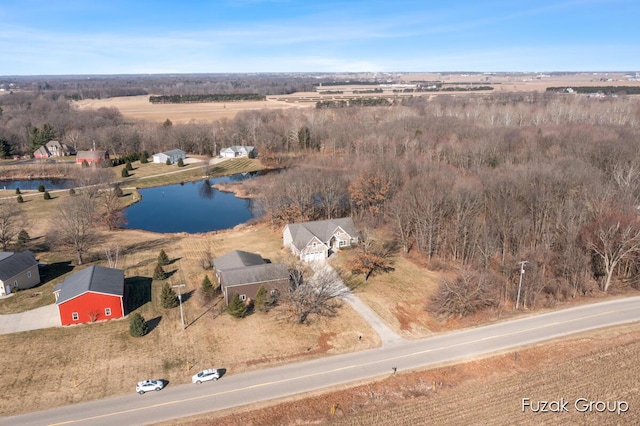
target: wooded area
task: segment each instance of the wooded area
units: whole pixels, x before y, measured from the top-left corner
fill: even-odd
[[[163,125],[126,119],[117,110],[77,111],[69,101],[34,91],[0,96],[0,139],[6,155],[30,153],[34,129],[53,131],[56,138],[79,150],[96,146],[110,151],[114,157],[142,151],[155,152],[177,148],[193,154],[214,154],[214,149],[234,145],[255,145],[264,163],[281,170],[251,182],[250,192],[259,199],[272,226],[297,221],[353,215],[363,227],[388,231],[401,253],[420,254],[432,268],[460,269],[459,277],[442,284],[448,304],[453,296],[469,302],[451,313],[462,315],[478,307],[514,304],[521,261],[527,260],[521,299],[524,307],[548,306],[558,301],[597,291],[608,291],[612,285],[639,286],[640,225],[637,216],[640,193],[640,156],[637,145],[640,140],[640,105],[635,97],[590,98],[573,94],[531,93],[420,97],[407,98],[392,105],[304,110],[246,111],[233,119],[204,124]],[[442,305],[442,293],[434,300],[436,312]]]

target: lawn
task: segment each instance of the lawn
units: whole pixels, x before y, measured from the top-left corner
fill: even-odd
[[[0,352],[20,355],[11,358],[11,367],[0,376],[0,383],[4,396],[0,402],[0,412],[8,415],[133,392],[136,381],[148,378],[163,378],[174,384],[188,383],[192,374],[201,369],[211,367],[226,368],[230,375],[267,366],[332,354],[375,347],[380,343],[377,336],[357,314],[345,304],[335,318],[314,318],[309,325],[300,326],[286,320],[287,312],[282,306],[266,314],[255,313],[243,319],[236,319],[223,312],[220,303],[208,307],[201,303],[198,290],[205,274],[213,278],[212,272],[202,268],[202,259],[207,256],[217,257],[233,249],[253,251],[275,262],[286,259],[289,255],[282,247],[280,232],[261,225],[250,225],[228,231],[195,235],[179,234],[165,235],[133,230],[122,230],[105,234],[100,245],[95,248],[96,256],[105,258],[100,249],[117,244],[122,248],[117,267],[125,269],[126,285],[135,295],[127,309],[141,313],[151,323],[152,331],[146,336],[136,339],[128,334],[128,319],[100,323],[31,331],[0,336]],[[186,329],[182,330],[179,308],[162,309],[159,298],[162,281],[150,281],[160,249],[164,249],[173,262],[164,269],[172,274],[167,281],[172,285],[183,284]],[[60,275],[51,282],[32,290],[45,294],[65,275]],[[33,398],[34,389],[38,389],[38,398]],[[0,306],[12,298],[0,301]]]

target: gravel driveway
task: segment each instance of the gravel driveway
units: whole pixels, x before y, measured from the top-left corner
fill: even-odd
[[[31,330],[46,328],[56,327],[60,326],[60,322],[58,310],[55,304],[52,304],[32,310],[14,314],[0,315],[0,334],[6,334]]]

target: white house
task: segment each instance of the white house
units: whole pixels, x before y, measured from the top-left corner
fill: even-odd
[[[171,162],[171,164],[177,163],[179,159],[186,159],[186,153],[182,150],[178,149],[175,149],[160,153],[154,154],[152,155],[154,163],[166,164],[168,158]]]
[[[224,158],[234,158],[241,157],[256,158],[258,154],[257,149],[253,146],[230,146],[232,147],[225,148],[220,151],[220,156]]]
[[[358,242],[358,232],[351,217],[335,219],[287,224],[283,230],[283,245],[291,250],[293,254],[300,258],[300,260],[307,261],[323,260],[329,256],[331,252],[335,252],[342,248],[348,247]]]

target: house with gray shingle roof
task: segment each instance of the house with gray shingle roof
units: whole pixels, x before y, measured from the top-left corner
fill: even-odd
[[[0,296],[10,295],[12,291],[32,288],[40,283],[40,279],[38,263],[31,251],[26,250],[22,252],[0,252]]]
[[[225,148],[220,151],[220,156],[224,158],[234,158],[241,157],[256,158],[258,155],[257,149],[253,146],[230,146],[232,147]]]
[[[245,301],[254,299],[260,287],[264,286],[273,297],[288,291],[290,284],[290,274],[288,269],[283,263],[268,263],[258,254],[238,250],[234,250],[213,260],[214,268],[225,301],[228,305],[234,294],[238,294],[241,300]]]
[[[68,325],[120,318],[124,316],[123,298],[124,294],[124,274],[122,270],[93,265],[67,277],[63,282],[56,285],[54,292],[62,325]]]
[[[343,248],[349,247],[359,241],[359,233],[351,217],[343,218],[287,224],[283,230],[283,245],[291,250],[293,254],[303,261],[312,261],[323,260],[328,257],[331,253]]]
[[[175,164],[181,159],[186,159],[186,152],[182,150],[178,149],[171,150],[155,154],[154,153],[152,157],[154,163],[165,164],[167,163],[167,160],[170,160],[171,164]]]

